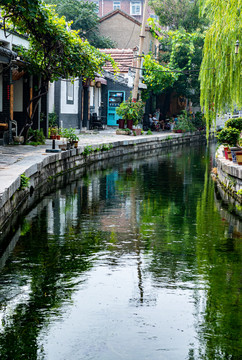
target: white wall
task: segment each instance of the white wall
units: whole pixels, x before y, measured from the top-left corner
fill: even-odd
[[[49,87],[48,96],[48,113],[50,113],[54,112],[54,95],[55,87],[55,83],[50,83]]]
[[[7,31],[7,38],[5,35],[3,30],[1,28],[0,30],[0,39],[3,43],[5,47],[11,49],[12,45],[21,45],[25,47],[25,48],[29,48],[29,44],[28,40],[19,36],[11,34],[11,36]]]
[[[67,81],[65,80],[61,80],[61,108],[60,110],[62,114],[77,114],[78,112],[78,87],[79,89],[78,81],[75,81],[74,84],[74,104],[67,104],[66,87]]]

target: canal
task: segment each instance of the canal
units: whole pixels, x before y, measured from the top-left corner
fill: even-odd
[[[242,358],[241,273],[241,222],[215,195],[215,186],[210,175],[215,150],[201,145],[192,147],[180,147],[139,159],[115,164],[103,170],[87,172],[81,177],[45,196],[20,222],[8,237],[8,244],[1,247],[0,272],[0,360],[28,359],[69,360],[222,360],[238,360]]]

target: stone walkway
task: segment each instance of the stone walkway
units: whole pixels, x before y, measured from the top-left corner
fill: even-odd
[[[40,162],[46,157],[53,155],[50,153],[46,153],[46,149],[52,149],[52,140],[47,139],[45,145],[38,146],[36,147],[28,145],[18,145],[0,146],[0,196],[6,188],[10,187],[13,182],[31,166]],[[134,136],[120,135],[116,135],[115,129],[109,129],[97,132],[90,131],[79,135],[79,141],[78,146],[83,146],[113,142],[117,141],[130,140],[147,137],[149,138],[154,137],[159,137],[166,138],[169,136],[175,137],[181,134],[175,134],[169,131],[161,132],[158,133],[154,132],[153,135],[145,135],[133,137]],[[61,140],[56,142],[56,149],[63,141]]]

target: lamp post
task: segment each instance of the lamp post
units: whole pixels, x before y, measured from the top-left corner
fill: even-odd
[[[235,54],[238,54],[239,52],[239,47],[240,43],[239,45],[239,40],[237,40],[235,46]]]

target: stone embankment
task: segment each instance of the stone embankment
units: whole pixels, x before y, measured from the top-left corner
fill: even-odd
[[[242,194],[238,191],[242,191],[242,165],[239,165],[229,160],[225,159],[222,152],[222,146],[216,151],[216,160],[217,166],[216,175],[216,179],[219,184],[224,191],[231,196],[240,203],[242,202]]]
[[[47,147],[51,148],[51,142],[47,140],[47,146],[40,146],[36,148],[29,146],[18,146],[0,147],[0,229],[14,217],[18,213],[18,209],[23,208],[27,210],[33,205],[33,201],[25,201],[33,196],[38,191],[43,196],[54,179],[69,172],[106,160],[113,158],[119,158],[121,162],[125,155],[149,151],[186,144],[195,143],[205,139],[205,134],[200,132],[189,134],[157,133],[157,135],[129,136],[118,136],[113,131],[112,135],[103,133],[93,136],[80,136],[80,141],[81,145],[77,149],[73,149],[53,154],[45,153]]]

